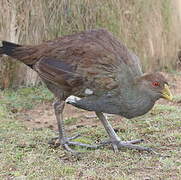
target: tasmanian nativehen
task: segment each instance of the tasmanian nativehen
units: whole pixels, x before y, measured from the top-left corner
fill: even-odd
[[[143,74],[140,65],[139,58],[109,32],[103,29],[99,29],[97,30],[90,30],[75,34],[61,37],[54,40],[45,42],[39,45],[20,45],[5,41],[2,41],[2,47],[0,47],[0,54],[5,54],[22,62],[37,72],[48,88],[55,96],[56,100],[54,106],[55,114],[58,126],[60,144],[67,150],[71,152],[76,152],[69,146],[76,145],[94,148],[101,146],[99,145],[89,145],[73,141],[71,140],[77,137],[67,137],[65,133],[62,113],[66,102],[76,107],[90,111],[94,111],[102,123],[110,138],[102,144],[111,144],[115,152],[120,148],[125,147],[140,150],[150,151],[151,149],[146,147],[142,147],[134,144],[141,142],[143,140],[122,141],[118,136],[106,118],[103,113],[116,114],[128,118],[133,118],[147,113],[154,105],[159,98],[164,98],[168,100],[173,99],[166,80],[162,74],[156,73]]]

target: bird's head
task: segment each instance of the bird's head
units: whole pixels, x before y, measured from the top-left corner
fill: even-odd
[[[158,100],[156,99],[163,98],[168,100],[172,100],[173,97],[169,88],[168,82],[167,81],[164,76],[160,73],[151,73],[149,74],[145,74],[136,80],[136,83],[139,89],[142,93],[146,93],[146,95],[150,96],[154,100]]]

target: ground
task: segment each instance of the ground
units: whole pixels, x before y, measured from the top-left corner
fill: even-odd
[[[181,115],[181,76],[173,74],[165,74],[169,80],[171,88],[174,95],[174,101],[170,102],[163,100],[158,101],[154,108],[150,112],[143,116],[129,120],[118,116],[108,116],[108,118],[118,134],[124,140],[128,140],[141,138],[145,140],[142,145],[154,148],[158,154],[154,154],[123,149],[118,153],[114,153],[110,146],[96,150],[82,149],[76,148],[83,153],[78,157],[74,157],[67,153],[61,148],[53,148],[46,143],[53,137],[56,136],[56,123],[52,107],[53,97],[45,87],[31,88],[22,88],[17,91],[8,90],[0,93],[0,158],[1,162],[0,171],[0,179],[80,179],[88,179],[92,180],[97,179],[142,179],[146,180],[157,179],[181,179],[181,154],[180,150],[181,144],[181,123],[180,119]],[[68,135],[82,134],[78,141],[95,144],[99,142],[107,137],[103,127],[93,113],[75,108],[70,105],[66,105],[64,114],[65,120],[65,125]]]

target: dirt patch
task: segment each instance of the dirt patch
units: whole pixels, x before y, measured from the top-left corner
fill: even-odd
[[[25,124],[30,128],[41,128],[45,127],[53,129],[57,129],[56,120],[53,108],[52,103],[45,103],[37,106],[31,110],[25,111],[18,116],[17,118],[24,121]],[[67,119],[74,118],[74,122],[73,124],[70,122],[71,125],[68,125],[69,129],[75,128],[81,126],[96,126],[98,122],[95,119],[95,114],[94,112],[90,112],[79,109],[76,108],[68,104],[66,104],[64,111],[64,115],[65,123],[70,120]]]
[[[22,121],[23,121],[28,128],[44,128],[42,127],[50,128],[56,130],[57,130],[56,120],[54,114],[53,108],[52,106],[52,102],[48,102],[50,103],[43,103],[38,105],[32,109],[21,112],[19,114],[16,118]],[[100,123],[96,117],[94,112],[91,112],[79,109],[72,106],[68,104],[67,103],[64,110],[64,114],[65,124],[67,119],[67,121],[71,118],[75,118],[74,121],[67,124],[66,127],[67,130],[72,130],[79,127],[84,126],[89,126],[94,127],[99,125]],[[171,90],[174,96],[176,96],[181,95],[181,76],[175,75],[164,74],[168,80],[171,87]],[[156,103],[165,104],[167,104],[177,106],[181,106],[181,99],[177,101],[177,99],[172,102],[165,101],[163,98]],[[115,124],[121,121],[122,117],[112,115],[111,119],[113,119],[112,123]]]

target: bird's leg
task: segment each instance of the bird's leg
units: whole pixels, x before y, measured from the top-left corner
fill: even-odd
[[[55,101],[54,105],[53,103],[56,118],[58,127],[59,137],[60,142],[62,139],[63,138],[65,137],[65,132],[63,120],[63,113],[62,115],[65,104],[65,102],[63,101],[58,100],[56,101]]]
[[[58,99],[54,102],[53,107],[54,105],[54,110],[57,122],[58,130],[58,137],[52,138],[49,142],[49,144],[56,144],[56,147],[58,144],[58,147],[61,143],[64,146],[66,140],[65,139],[65,132],[63,118],[63,112],[65,104],[65,102],[60,100],[61,99]],[[58,138],[59,142],[60,143],[55,143]]]
[[[152,151],[150,148],[138,146],[139,145],[134,145],[134,144],[142,142],[143,140],[141,139],[129,141],[121,141],[120,139],[114,130],[111,125],[105,117],[103,113],[99,112],[96,112],[97,117],[99,118],[108,134],[110,139],[109,140],[102,143],[103,144],[111,144],[113,148],[114,151],[117,152],[119,148],[124,148],[122,147],[128,148],[140,150],[147,151],[149,152]]]
[[[59,146],[61,144],[66,150],[70,152],[75,153],[75,151],[70,148],[69,145],[74,145],[83,146],[89,148],[98,148],[98,146],[91,145],[78,142],[75,142],[69,141],[75,139],[80,136],[79,135],[72,137],[66,137],[64,126],[63,117],[63,111],[65,104],[65,102],[58,99],[58,100],[55,101],[54,105],[54,109],[57,122],[59,135],[57,139],[57,137],[52,140],[53,141],[57,140],[58,138],[59,142]],[[54,143],[50,141],[49,144],[53,144]]]
[[[111,143],[112,142],[116,141],[114,142],[120,141],[120,138],[119,138],[114,130],[111,125],[106,118],[103,113],[100,113],[96,112],[96,114],[102,123],[110,138]],[[116,153],[118,150],[118,148],[116,144],[114,143],[112,143],[113,149]]]
[[[129,141],[121,141],[120,139],[115,132],[111,125],[107,120],[103,114],[102,112],[96,112],[96,108],[100,108],[100,104],[98,102],[90,100],[91,97],[88,98],[90,99],[84,98],[81,99],[81,98],[74,96],[70,96],[70,97],[66,99],[66,102],[73,105],[74,106],[83,109],[91,111],[95,111],[96,113],[96,114],[101,121],[109,136],[109,140],[102,143],[100,144],[103,146],[106,144],[111,144],[113,147],[114,151],[116,151],[117,152],[119,148],[126,147],[134,149],[147,151],[151,151],[151,149],[150,148],[142,147],[135,145],[134,144],[142,142],[143,140],[141,139]],[[95,98],[94,96],[93,98]]]

